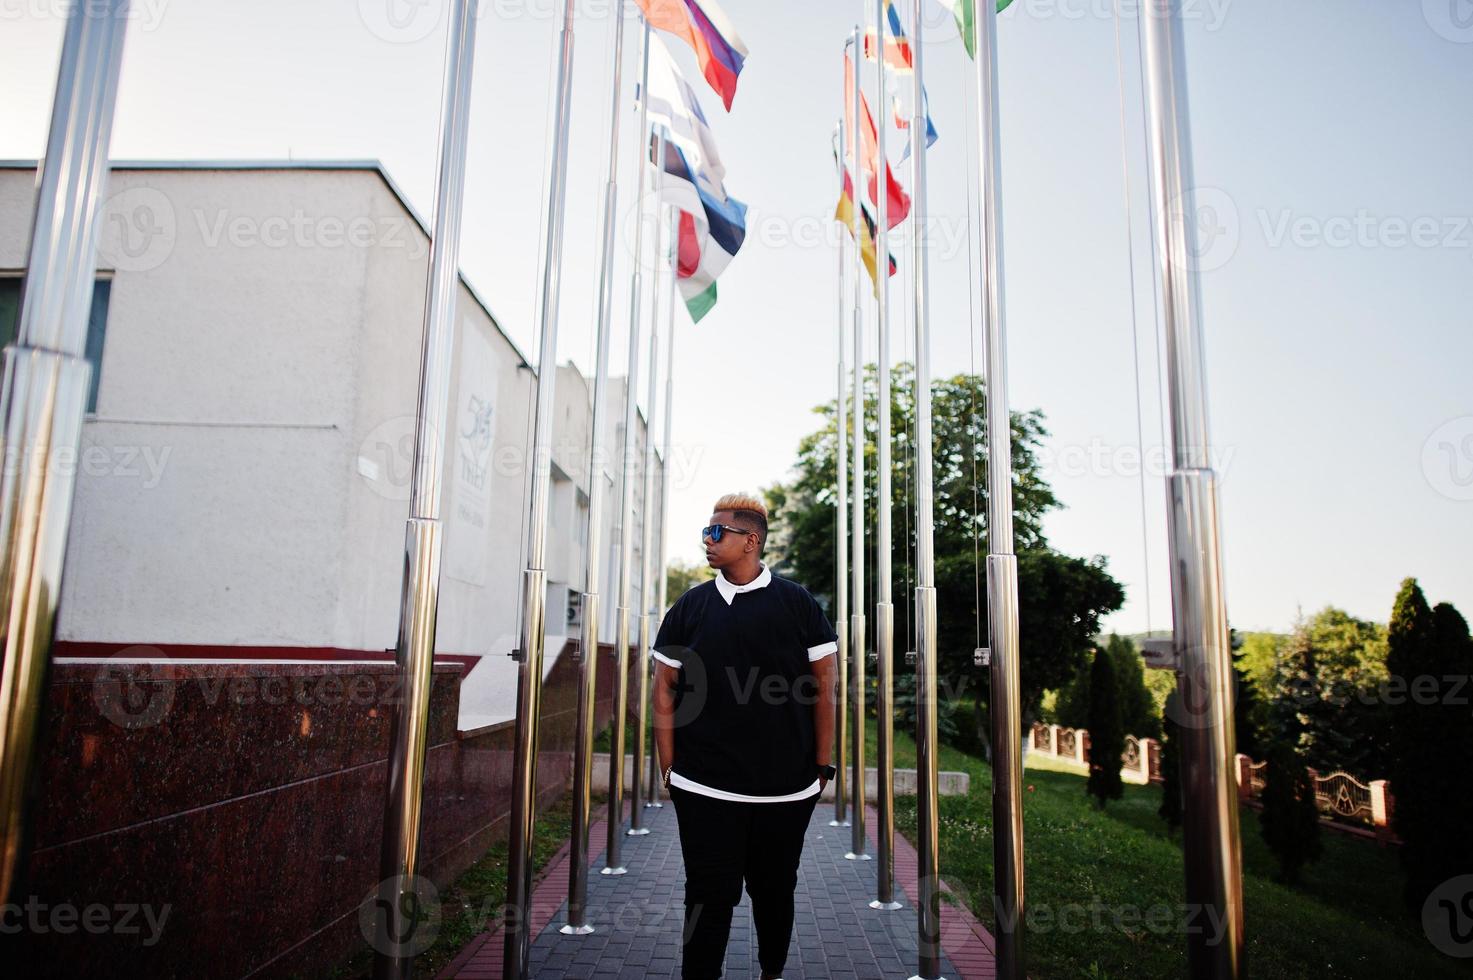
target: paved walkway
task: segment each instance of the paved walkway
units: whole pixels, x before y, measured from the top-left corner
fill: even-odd
[[[588,918],[597,931],[587,936],[567,936],[557,931],[566,921],[567,847],[555,858],[534,893],[531,974],[537,980],[637,980],[680,977],[684,876],[673,806],[666,800],[663,808],[644,810],[649,835],[624,838],[621,855],[629,873],[622,876],[602,876],[605,823],[599,820],[590,831],[593,870],[589,875]],[[875,862],[846,860],[852,829],[832,827],[833,803],[819,803],[808,829],[795,897],[796,923],[784,980],[903,980],[916,974],[918,967],[915,904],[916,856],[908,841],[896,834],[896,895],[904,907],[894,911],[870,910],[867,902],[874,897]],[[995,973],[992,938],[961,904],[952,904],[942,895],[942,976],[948,980],[991,980]],[[440,976],[471,980],[501,980],[503,938],[499,926],[470,942]],[[726,962],[725,980],[760,980],[749,900],[745,893],[734,914]],[[869,808],[866,826],[873,855],[875,811]]]

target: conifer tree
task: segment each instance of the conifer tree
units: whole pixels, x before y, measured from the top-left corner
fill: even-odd
[[[1262,797],[1263,808],[1259,818],[1264,839],[1278,861],[1281,881],[1297,883],[1302,866],[1317,859],[1321,852],[1319,818],[1314,785],[1302,758],[1292,746],[1282,741],[1270,746],[1265,769],[1265,785]]]
[[[1409,907],[1419,911],[1428,893],[1448,876],[1442,850],[1452,845],[1442,815],[1451,771],[1443,754],[1443,712],[1419,693],[1426,677],[1441,677],[1437,624],[1416,579],[1406,578],[1397,593],[1388,627],[1387,669],[1389,674],[1387,723],[1388,777],[1394,799],[1393,828],[1404,844],[1399,852],[1405,875],[1404,898]],[[1444,633],[1452,625],[1445,622]]]
[[[1109,799],[1119,799],[1123,794],[1121,771],[1125,737],[1112,657],[1107,649],[1096,649],[1090,679],[1089,726],[1090,742],[1087,793],[1095,798],[1098,806],[1103,808]]]

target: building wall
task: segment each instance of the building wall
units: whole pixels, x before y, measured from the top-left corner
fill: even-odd
[[[358,911],[377,879],[389,723],[399,688],[389,654],[397,625],[427,259],[424,229],[376,166],[117,168],[112,175],[98,271],[113,280],[97,412],[83,426],[84,464],[79,470],[39,762],[34,844],[24,888],[47,906],[133,903],[171,910],[162,934],[23,935],[24,958],[44,976],[316,976],[363,943]],[[509,810],[516,662],[505,655],[514,645],[526,544],[524,506],[535,374],[464,280],[459,283],[440,510],[445,540],[421,844],[424,874],[445,885],[504,834]],[[559,366],[547,559],[553,584],[572,592],[583,588],[592,392],[575,367]],[[579,665],[556,614],[549,621],[537,788],[543,806],[566,790],[571,770]],[[0,273],[21,271],[34,201],[34,169],[0,165]],[[617,456],[624,384],[610,379],[602,635],[611,641],[617,579]],[[614,657],[606,646],[598,658],[597,726],[613,717]],[[643,513],[643,481],[636,473],[632,508]],[[356,242],[344,237],[365,220],[372,233]],[[639,610],[637,555],[631,607]]]
[[[429,241],[388,179],[373,165],[335,168],[120,167],[113,172],[102,227],[99,273],[113,279],[97,411],[84,425],[83,446],[105,464],[79,469],[58,629],[62,652],[94,652],[98,643],[134,658],[180,655],[249,658],[300,650],[302,656],[383,657],[396,641]],[[517,663],[506,655],[515,646],[526,546],[526,494],[536,375],[463,279],[458,291],[440,500],[444,551],[436,652],[468,663],[463,712],[479,727],[509,718]],[[549,574],[548,671],[567,636],[567,596],[584,588],[592,386],[573,365],[561,365],[557,378],[546,564]],[[624,381],[614,377],[609,386],[601,638],[612,643],[617,587],[619,445]],[[0,271],[22,269],[34,192],[32,169],[0,169]],[[638,524],[630,606],[640,609]],[[643,512],[643,480],[636,472],[631,508]],[[467,463],[484,471],[479,486],[460,478]],[[635,432],[642,460],[644,419]]]

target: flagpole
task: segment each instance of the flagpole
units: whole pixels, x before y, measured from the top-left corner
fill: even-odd
[[[455,329],[454,313],[458,286],[458,255],[477,12],[475,0],[458,2],[447,36],[439,170],[424,321],[410,513],[406,530],[404,570],[396,654],[405,696],[392,712],[377,904],[385,913],[376,919],[374,977],[409,977],[415,955],[424,943],[414,938],[419,922],[416,913],[423,885],[417,871],[426,747],[443,534],[440,518],[447,407]]]
[[[643,244],[647,191],[651,184],[663,180],[663,170],[646,167],[650,152],[650,132],[647,101],[648,75],[651,29],[645,22],[642,46],[642,70],[639,135],[637,148],[640,174],[638,215],[635,236],[635,265],[631,287],[630,321],[632,335],[641,316],[642,298]],[[655,746],[651,745],[645,792],[642,806],[637,790],[632,802],[631,829],[640,827],[641,808],[660,808],[658,789],[658,765],[655,756]],[[637,736],[639,748],[637,754],[642,755],[645,723],[643,719],[648,696],[647,680],[641,682],[641,733]],[[656,266],[656,281],[652,291],[651,321],[658,319],[658,266]],[[661,614],[663,609],[664,526],[662,519],[661,532]],[[656,249],[659,255],[658,227],[660,204],[657,196],[654,217],[657,232]],[[653,666],[648,655],[642,655],[645,675],[651,673]],[[663,135],[657,143],[656,160],[663,162]]]
[[[631,826],[625,833],[629,836],[647,835],[650,831],[641,825],[642,804],[641,783],[644,772],[644,732],[647,722],[647,705],[650,683],[650,654],[655,636],[657,616],[653,599],[654,485],[654,468],[656,464],[654,419],[658,390],[658,315],[651,317],[643,477],[641,535],[641,572],[640,595],[643,612],[640,616],[639,652],[636,660],[639,683],[635,748],[633,752],[631,811]]]
[[[670,309],[667,324],[666,364],[665,375],[663,450],[661,460],[661,479],[659,519],[660,523],[658,551],[659,556],[657,577],[650,603],[650,611],[652,619],[650,649],[653,650],[653,637],[658,635],[658,626],[667,608],[668,564],[667,555],[673,409],[674,327],[675,270],[674,266],[678,218],[678,212],[671,212],[670,249]],[[648,792],[644,806],[648,808],[663,808],[658,791],[658,766],[652,745],[648,781]],[[653,314],[658,317],[658,303]]]
[[[924,22],[919,1],[912,7],[913,109],[911,132],[913,174],[912,209],[914,313],[916,360],[915,364],[917,585],[914,593],[917,628],[916,696],[917,726],[918,952],[919,980],[936,980],[940,975],[940,899],[938,820],[937,617],[933,546],[933,466],[931,412],[928,284],[928,255],[924,240],[927,201],[926,170],[927,145],[924,112],[923,70]]]
[[[595,720],[602,543],[602,518],[604,505],[603,450],[606,441],[607,414],[605,410],[611,325],[612,288],[618,189],[618,158],[621,115],[624,21],[622,0],[614,10],[608,175],[604,192],[602,252],[599,283],[591,441],[588,466],[588,510],[585,590],[581,599],[579,654],[579,686],[571,820],[567,922],[558,930],[563,934],[586,935],[595,930],[586,920],[588,835],[591,805],[593,731]]]
[[[877,121],[877,219],[876,244],[877,296],[877,474],[876,566],[877,754],[877,897],[869,903],[876,910],[893,910],[902,907],[893,894],[894,783],[893,778],[893,666],[894,614],[892,580],[890,368],[888,310],[889,251],[887,246],[889,173],[886,145],[887,114],[881,110]],[[885,29],[887,0],[875,0],[878,50],[876,106],[885,106]]]
[[[829,826],[848,826],[846,769],[848,709],[848,627],[847,438],[847,388],[845,323],[848,314],[846,308],[846,271],[849,259],[844,238],[841,233],[838,247],[837,296],[836,475],[834,621],[837,637],[837,664],[836,735],[834,816]],[[845,146],[845,127],[841,117],[839,128],[839,146]],[[843,167],[841,162],[841,193]]]
[[[642,632],[637,672],[640,679],[637,708],[637,725],[633,753],[630,836],[648,834],[648,829],[643,827],[642,811],[647,798],[641,789],[645,774],[646,728],[648,723],[649,679],[651,660],[648,652],[653,642],[653,632]],[[648,181],[646,162],[648,158],[648,121],[647,100],[650,29],[646,22],[642,35],[639,128],[637,143],[638,203],[635,210],[636,221],[633,290],[636,295],[642,289],[641,275],[645,193]],[[640,299],[631,296],[631,323],[638,319]],[[650,416],[646,426],[646,438],[652,440],[653,398],[651,398]],[[654,626],[643,625],[641,630],[652,631]],[[649,766],[650,771],[659,767]]]
[[[630,638],[632,567],[633,455],[635,451],[636,387],[638,377],[640,325],[638,318],[631,318],[625,384],[624,425],[619,462],[620,485],[618,514],[619,544],[618,594],[616,612],[613,728],[610,755],[605,864],[600,873],[607,876],[619,876],[628,873],[621,860],[623,832],[623,767],[628,705],[628,650]],[[662,135],[656,173],[663,176],[664,156],[664,139]],[[651,342],[653,346],[656,322],[651,317]],[[647,103],[647,92],[641,92],[642,101]],[[642,134],[641,139],[647,145],[647,137]]]
[[[670,422],[675,402],[675,249],[679,248],[679,226],[682,214],[672,208],[670,214],[670,325],[666,330],[666,342],[664,346],[664,453],[661,457],[660,470],[660,571],[650,598],[650,642],[646,646],[654,651],[654,639],[666,606],[667,567],[664,552],[666,545],[666,527],[670,514]],[[650,754],[650,791],[644,806],[662,806],[656,775],[661,766],[655,765],[653,752]]]
[[[109,147],[128,12],[127,0],[74,6],[66,23],[44,159],[41,163],[15,342],[4,348],[1,445],[7,464],[0,478],[0,504],[6,516],[0,535],[4,601],[0,606],[0,633],[4,638],[4,664],[0,679],[0,904],[19,892],[29,834],[29,789],[38,748],[75,481],[75,467],[48,465],[77,453],[92,371],[85,355],[88,319],[96,275],[97,232],[108,181]]]
[[[523,602],[518,650],[512,653],[519,663],[512,804],[508,848],[508,883],[505,910],[503,980],[527,980],[531,938],[532,848],[536,814],[536,776],[545,638],[546,596],[545,554],[550,481],[550,455],[555,393],[559,288],[572,90],[574,0],[564,0],[556,88],[545,249],[541,293],[541,312],[533,447],[529,464],[532,469],[527,565],[523,576]]]
[[[1181,700],[1193,716],[1181,719],[1186,901],[1196,912],[1188,930],[1188,970],[1193,977],[1236,978],[1243,970],[1244,917],[1234,755],[1233,681],[1221,565],[1217,478],[1210,462],[1201,302],[1191,249],[1197,230],[1183,43],[1178,0],[1154,0],[1142,12],[1152,182],[1166,342],[1173,464],[1168,480],[1174,625],[1173,642]],[[1220,927],[1210,934],[1202,925],[1209,920]]]
[[[854,275],[853,332],[853,407],[851,515],[851,582],[852,600],[850,638],[852,653],[852,689],[855,708],[852,732],[852,755],[853,803],[851,847],[844,857],[851,860],[871,860],[866,852],[864,743],[865,725],[865,674],[864,489],[864,403],[863,380],[862,260],[863,213],[860,192],[860,105],[859,65],[862,55],[860,26],[855,24],[852,35],[853,46],[850,144],[853,163],[856,255],[860,260]]]
[[[1020,665],[1017,561],[1014,551],[1010,414],[1007,393],[1000,167],[1000,130],[996,48],[996,5],[985,1],[973,16],[974,75],[978,121],[978,179],[980,204],[982,274],[978,285],[986,357],[985,402],[988,438],[988,549],[987,566],[993,772],[994,869],[993,890],[998,929],[997,966],[999,976],[1008,980],[1024,978],[1024,901]]]

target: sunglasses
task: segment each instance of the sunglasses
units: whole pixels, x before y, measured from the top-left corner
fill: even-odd
[[[701,535],[703,540],[709,537],[713,543],[720,543],[724,531],[730,531],[737,534],[743,534],[756,533],[748,529],[718,524],[714,524],[701,528]]]

